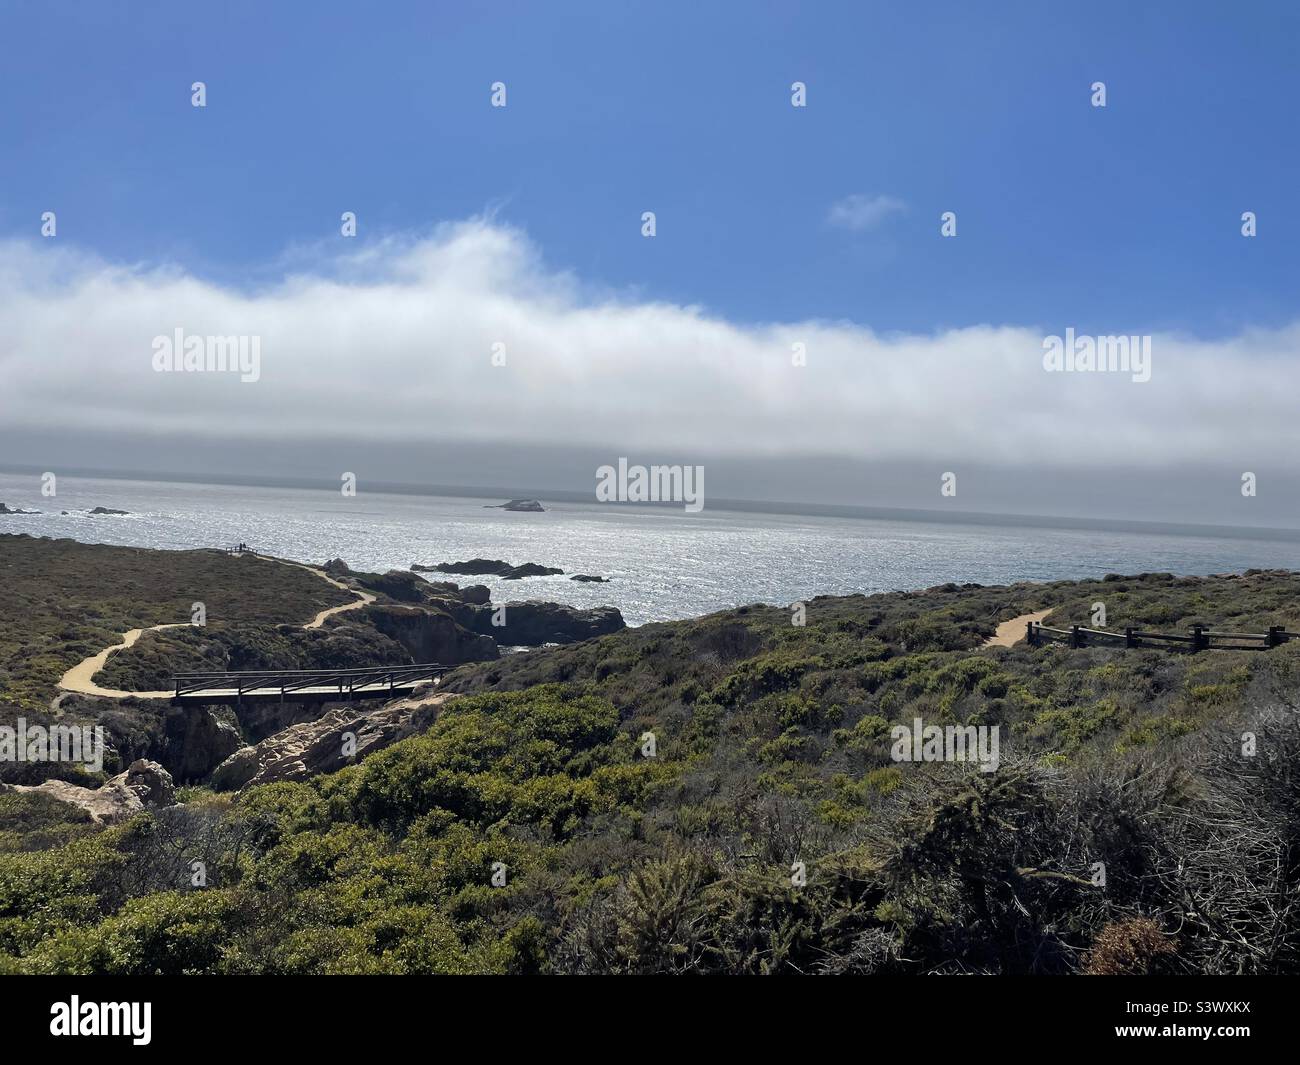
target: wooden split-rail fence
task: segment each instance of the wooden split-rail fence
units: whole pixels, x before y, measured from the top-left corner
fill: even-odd
[[[1271,626],[1265,633],[1238,633],[1214,631],[1200,625],[1192,625],[1186,635],[1154,632],[1129,627],[1121,631],[1110,631],[1075,625],[1065,628],[1046,626],[1037,622],[1028,622],[1027,627],[1027,641],[1035,647],[1046,642],[1061,642],[1075,648],[1091,646],[1122,646],[1128,648],[1164,646],[1180,647],[1195,652],[1211,649],[1246,650],[1266,650],[1300,637],[1300,633],[1289,632],[1280,626]]]

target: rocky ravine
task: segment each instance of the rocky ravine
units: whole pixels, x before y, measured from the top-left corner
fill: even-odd
[[[406,570],[372,574],[354,572],[337,558],[322,567],[327,574],[385,597],[365,604],[351,617],[397,642],[414,661],[453,664],[498,659],[501,646],[539,646],[549,643],[570,643],[625,629],[621,613],[614,607],[584,609],[540,600],[492,605],[487,587],[428,580]],[[431,687],[415,697],[382,704],[329,704],[322,714],[307,707],[253,708],[240,723],[245,734],[261,732],[262,740],[232,750],[229,727],[214,714],[196,715],[189,731],[198,749],[187,753],[187,766],[211,768],[214,756],[227,755],[211,770],[210,785],[219,790],[241,789],[276,780],[299,780],[336,770],[430,725],[444,701],[454,696]],[[276,721],[253,722],[251,715],[269,713]],[[350,734],[356,751],[345,755],[344,738]]]
[[[89,683],[68,685],[65,678],[65,696],[78,702],[67,710],[104,724],[112,751],[132,768],[95,790],[52,780],[40,787],[108,822],[150,805],[166,805],[173,780],[230,790],[275,780],[298,780],[334,770],[427,726],[448,694],[431,689],[420,699],[350,704],[255,703],[242,707],[172,707],[164,702],[171,692],[145,693],[119,692]],[[622,630],[626,625],[616,607],[586,609],[535,600],[492,605],[487,587],[429,580],[409,571],[358,573],[337,559],[310,571],[355,593],[356,601],[323,611],[304,626],[251,627],[247,632],[198,632],[183,624],[158,635],[177,645],[151,649],[128,638],[113,654],[137,655],[157,673],[137,672],[158,688],[176,656],[202,649],[214,668],[342,668],[371,662],[439,662],[449,665],[499,659],[502,647],[570,643]],[[137,787],[150,765],[166,778],[167,789]],[[82,664],[95,672],[109,655],[106,651]],[[345,756],[344,737],[350,733],[356,742],[353,757]]]
[[[212,773],[209,785],[220,791],[243,789],[275,781],[300,781],[343,768],[406,737],[423,731],[433,723],[441,706],[456,695],[437,692],[431,688],[426,692],[377,706],[364,704],[336,706],[317,719],[294,724],[253,745],[240,747],[223,760]],[[138,758],[124,771],[97,788],[87,788],[54,778],[34,786],[0,784],[0,792],[38,792],[82,809],[98,824],[117,824],[145,810],[175,806],[176,796],[172,775],[158,762]]]
[[[222,762],[212,774],[211,786],[218,790],[240,789],[274,781],[296,781],[335,771],[408,736],[424,730],[434,721],[441,705],[455,696],[449,693],[419,695],[368,708],[363,705],[337,706],[316,720],[294,725],[265,739],[256,745],[244,747]]]

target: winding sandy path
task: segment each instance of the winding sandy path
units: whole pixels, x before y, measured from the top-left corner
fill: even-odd
[[[137,692],[103,688],[93,682],[93,677],[106,663],[111,654],[134,645],[144,633],[182,627],[189,623],[161,624],[146,628],[131,629],[124,634],[122,642],[111,646],[71,668],[62,676],[57,685],[62,693],[75,693],[108,698],[170,699],[174,691],[151,691]],[[352,588],[328,575],[323,569],[273,556],[257,555],[255,557],[306,570],[338,588],[358,596],[358,600],[319,611],[313,619],[304,625],[303,629],[316,629],[321,627],[327,618],[340,613],[358,609],[376,601],[376,595]],[[63,694],[52,700],[51,709],[58,714]]]
[[[994,636],[987,639],[983,646],[1011,647],[1025,638],[1027,624],[1033,622],[1040,622],[1051,612],[1052,608],[1022,615],[1003,622],[998,625]]]
[[[129,696],[150,699],[170,697],[174,692],[130,692],[103,688],[95,684],[92,677],[104,667],[111,653],[133,646],[145,632],[182,627],[188,623],[170,623],[144,628],[132,629],[125,633],[122,642],[111,646],[73,667],[64,674],[57,685],[62,691],[105,697],[119,698]]]
[[[257,555],[257,557],[306,570],[338,588],[360,597],[353,602],[322,610],[309,622],[304,625],[304,629],[319,629],[327,618],[340,613],[357,609],[375,602],[377,598],[374,594],[351,587],[329,576],[323,569],[302,563],[273,556]]]

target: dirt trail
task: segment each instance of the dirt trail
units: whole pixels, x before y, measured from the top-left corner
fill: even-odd
[[[70,692],[108,698],[121,698],[160,699],[173,697],[173,691],[156,691],[136,692],[102,688],[93,682],[94,675],[104,667],[110,655],[119,650],[132,647],[144,633],[173,628],[183,627],[188,623],[168,623],[130,630],[124,634],[122,642],[109,647],[69,669],[57,684],[62,694]],[[376,601],[375,595],[352,588],[331,577],[322,569],[305,564],[272,556],[255,555],[266,560],[297,567],[312,573],[336,587],[358,596],[354,602],[321,610],[303,629],[319,629],[327,618],[340,613],[361,608]],[[52,700],[51,709],[58,714],[63,694]]]
[[[58,687],[64,691],[104,697],[119,698],[129,696],[152,699],[170,697],[174,692],[130,692],[103,688],[95,684],[92,678],[106,663],[109,656],[116,651],[133,646],[144,633],[164,629],[183,627],[187,623],[172,623],[128,630],[121,643],[109,647],[68,670],[58,682]]]
[[[306,570],[338,588],[360,597],[353,602],[322,610],[309,622],[304,625],[304,629],[319,629],[328,617],[344,612],[358,609],[375,602],[377,598],[374,594],[353,588],[329,576],[323,569],[298,562],[273,556],[257,555],[257,557]]]
[[[994,635],[986,640],[983,646],[1011,647],[1026,637],[1027,624],[1033,622],[1040,622],[1051,612],[1051,608],[1019,616],[999,624]]]

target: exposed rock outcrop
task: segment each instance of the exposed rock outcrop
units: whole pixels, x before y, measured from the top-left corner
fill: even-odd
[[[87,512],[92,515],[128,515],[128,511],[98,506]]]
[[[609,579],[604,577],[585,574],[575,574],[570,577],[570,580],[587,583],[608,583]]]
[[[564,571],[560,568],[543,566],[535,563],[526,563],[511,569],[501,576],[507,580],[514,580],[532,576],[562,575]]]
[[[490,602],[490,591],[485,585],[472,585],[461,588],[450,582],[430,581],[428,591],[429,603],[454,614],[455,608],[464,605],[482,605]]]
[[[352,576],[353,572],[346,562],[340,558],[336,558],[328,561],[321,567],[324,572],[335,579],[339,579]]]
[[[379,592],[399,602],[417,603],[425,601],[430,591],[429,582],[411,571],[391,570],[381,575],[361,575],[358,579],[360,584],[373,591]]]
[[[0,785],[0,790],[12,790],[20,792],[39,792],[85,810],[97,824],[110,824],[120,822],[148,808],[158,808],[175,805],[175,789],[170,774],[157,762],[140,759],[132,763],[126,771],[111,778],[98,788],[90,789],[59,780],[48,780],[36,786]]]
[[[457,562],[443,562],[431,567],[418,567],[424,571],[448,573],[466,575],[500,575],[514,568],[511,564],[502,560],[492,560],[481,558],[475,558],[467,561]]]
[[[39,511],[30,511],[19,508],[17,509],[11,509],[4,503],[0,501],[0,515],[32,515],[42,513]]]
[[[493,637],[497,642],[506,645],[539,646],[546,643],[572,643],[618,631],[626,627],[620,611],[614,607],[579,608],[564,604],[531,600],[507,602],[502,616],[497,614],[499,607],[490,606],[463,607],[456,616],[466,628]],[[493,625],[494,617],[502,617],[505,625]]]
[[[545,508],[536,499],[513,499],[505,503],[496,505],[485,505],[483,509],[501,509],[516,512],[544,512]]]
[[[516,566],[502,560],[493,560],[476,558],[467,561],[440,563],[433,567],[411,567],[418,571],[429,572],[433,571],[461,575],[491,575],[509,579],[519,579],[531,576],[559,575],[564,573],[560,568],[543,566],[535,563],[526,563]]]
[[[376,708],[344,706],[331,710],[317,720],[295,725],[260,742],[235,752],[214,771],[210,784],[217,790],[232,790],[280,780],[299,781],[319,774],[333,772],[405,737],[427,729],[436,717],[440,705],[454,695],[443,693],[396,701]]]
[[[365,608],[366,619],[380,632],[398,642],[416,662],[434,662],[448,664],[496,659],[500,654],[490,632],[471,631],[450,614],[416,607],[376,604]],[[491,608],[465,606],[457,609],[472,611]]]

